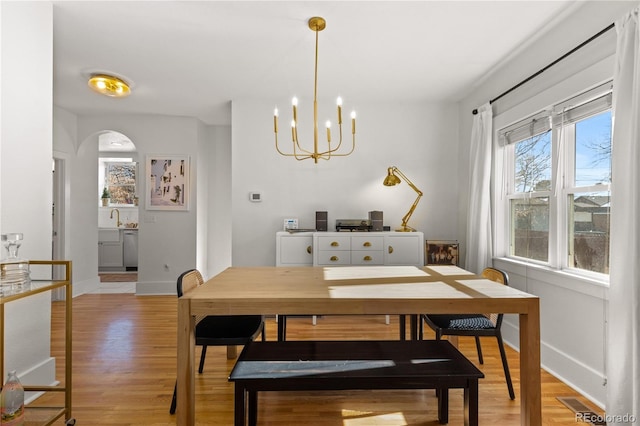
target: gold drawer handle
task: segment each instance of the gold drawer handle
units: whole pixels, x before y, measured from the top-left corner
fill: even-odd
[[[334,241],[329,244],[333,247],[338,247],[339,245],[339,243],[335,241]]]
[[[392,246],[389,246],[388,249],[388,253],[391,253],[389,254],[393,253],[394,250]]]
[[[334,261],[334,262],[339,260],[340,259],[336,256],[331,256],[330,261]]]
[[[310,246],[308,246],[306,250],[308,254],[311,254],[312,252],[312,247]]]
[[[366,256],[362,259],[365,261],[371,261],[372,259],[372,257],[370,256]]]
[[[365,247],[371,247],[372,244],[371,243],[367,241],[368,242],[364,242],[363,245]]]

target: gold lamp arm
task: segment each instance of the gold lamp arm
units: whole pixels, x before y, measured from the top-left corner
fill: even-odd
[[[409,232],[415,231],[415,229],[407,225],[409,220],[416,208],[420,200],[423,195],[422,191],[417,188],[410,179],[408,179],[395,165],[391,169],[392,173],[401,177],[418,195],[409,210],[402,219],[401,228],[396,231]]]

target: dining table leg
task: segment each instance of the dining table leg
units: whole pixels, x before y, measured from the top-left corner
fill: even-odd
[[[195,317],[191,315],[191,308],[189,299],[178,298],[178,307],[177,354],[177,397],[176,424],[179,426],[189,426],[195,424]]]
[[[540,322],[539,299],[532,299],[528,305],[528,312],[519,314],[520,338],[520,376],[521,398],[521,426],[541,426],[541,381],[540,346]]]

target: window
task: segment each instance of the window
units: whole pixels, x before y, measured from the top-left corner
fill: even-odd
[[[509,218],[510,228],[509,255],[548,262],[550,202],[549,201],[552,173],[551,150],[552,144],[550,114],[546,111],[504,130],[503,137],[509,148],[511,164],[509,171],[510,176],[509,183],[510,190],[508,195],[509,205]]]
[[[136,196],[136,183],[137,163],[133,162],[131,158],[100,158],[99,192],[103,188],[107,188],[109,192],[111,205],[134,205]]]
[[[111,201],[112,204],[133,204],[135,195],[136,165],[135,163],[105,163],[106,169],[106,185],[110,193]]]
[[[612,127],[611,94],[607,93],[578,107],[565,111],[560,117],[561,135],[566,145],[567,158],[563,193],[567,201],[567,236],[566,259],[567,267],[607,274],[609,270],[610,195],[611,177],[611,131]]]
[[[504,188],[508,227],[507,256],[523,258],[557,267],[607,274],[609,269],[609,240],[611,169],[611,135],[612,123],[611,100],[611,83],[606,83],[499,131],[500,140],[505,149]]]

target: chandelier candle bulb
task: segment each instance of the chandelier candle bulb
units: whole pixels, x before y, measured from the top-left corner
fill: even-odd
[[[274,110],[274,132],[277,133],[278,131],[278,110],[276,107]]]
[[[291,125],[292,139],[295,143],[295,131],[296,125],[295,121],[292,120]]]
[[[356,132],[355,127],[355,123],[356,115],[355,111],[352,111],[351,113],[352,129],[352,133],[354,136]]]
[[[337,99],[337,107],[338,119],[338,123],[339,125],[342,124],[342,99],[343,98],[339,97]]]
[[[295,96],[292,100],[293,117],[293,121],[296,122],[297,122],[297,108],[298,100]]]
[[[327,121],[326,123],[327,141],[329,142],[331,141],[331,137],[330,130],[331,125],[330,121]]]

